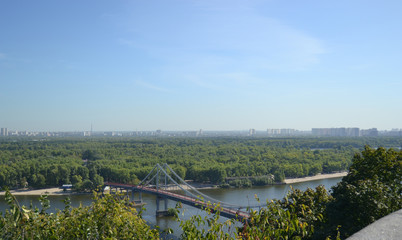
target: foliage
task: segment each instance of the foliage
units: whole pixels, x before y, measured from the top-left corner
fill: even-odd
[[[226,187],[234,187],[238,188],[242,187],[261,186],[269,185],[274,183],[274,177],[272,176],[257,176],[255,177],[238,177],[226,178],[226,184],[222,184],[221,186]]]
[[[159,237],[157,230],[152,230],[137,213],[135,208],[131,207],[128,203],[128,199],[122,198],[118,195],[106,195],[101,198],[95,194],[94,201],[91,206],[86,207],[70,208],[67,200],[65,209],[54,214],[49,214],[45,212],[49,206],[49,202],[45,196],[40,199],[43,207],[41,211],[37,209],[28,208],[19,205],[17,200],[7,190],[6,195],[6,199],[10,206],[4,215],[0,217],[0,239],[156,239]]]
[[[227,178],[253,177],[274,175],[277,182],[281,182],[286,177],[300,177],[312,175],[322,172],[342,171],[347,169],[351,162],[351,158],[357,150],[356,146],[363,141],[374,141],[361,139],[288,138],[155,138],[47,138],[43,139],[25,138],[0,138],[0,187],[21,188],[28,184],[29,188],[57,187],[71,182],[76,189],[81,189],[84,182],[89,186],[89,181],[93,183],[94,188],[103,181],[127,183],[138,183],[139,179],[143,179],[156,163],[167,163],[182,177],[199,182],[209,182],[215,184],[223,184]],[[400,144],[397,139],[378,139],[374,142],[382,142],[396,144]]]
[[[43,207],[41,211],[37,209],[29,209],[20,206],[15,198],[7,190],[6,197],[12,210],[6,212],[4,216],[0,218],[0,239],[158,239],[158,231],[150,229],[130,205],[127,198],[123,199],[118,195],[106,195],[100,199],[96,194],[91,206],[86,207],[70,208],[67,200],[65,210],[52,214],[45,213],[50,204],[44,196],[41,200]],[[220,206],[208,204],[204,209],[208,214],[204,217],[197,215],[193,216],[188,220],[182,220],[178,219],[179,206],[171,211],[177,218],[183,231],[181,238],[186,239],[308,239],[313,236],[315,227],[323,220],[322,213],[325,204],[331,199],[323,187],[319,186],[315,190],[309,189],[304,192],[297,190],[293,190],[282,200],[268,201],[266,206],[258,210],[249,210],[250,218],[242,227],[236,226],[234,219],[224,220],[220,218]]]
[[[272,201],[266,204],[268,205],[258,211],[251,211],[250,221],[246,223],[244,227],[239,230],[239,236],[243,239],[305,239],[311,236],[314,228],[301,218],[306,218],[308,213],[305,209],[304,205],[298,206],[303,210],[299,212],[291,205],[286,209],[281,207],[281,203],[277,201]]]
[[[266,206],[258,210],[250,210],[250,219],[242,227],[234,226],[233,220],[223,221],[219,215],[219,206],[210,206],[206,208],[208,215],[204,217],[194,216],[185,221],[179,220],[183,230],[182,239],[323,239],[327,236],[345,238],[374,221],[392,212],[402,208],[402,152],[384,148],[372,149],[366,146],[362,152],[351,157],[356,151],[355,144],[367,141],[380,145],[380,143],[402,143],[398,140],[385,138],[367,139],[256,139],[218,138],[195,139],[185,138],[181,139],[96,139],[92,142],[81,140],[54,140],[43,142],[1,142],[0,147],[0,186],[22,187],[26,181],[33,187],[55,186],[71,182],[78,189],[90,190],[106,181],[116,181],[124,183],[134,183],[145,176],[158,161],[168,162],[182,176],[198,181],[206,181],[218,184],[232,178],[234,185],[263,184],[267,179],[256,177],[273,175],[276,180],[291,177],[305,176],[317,173],[344,170],[351,164],[349,174],[334,188],[331,196],[322,186],[304,191],[292,190],[285,199],[268,202]],[[43,196],[41,200],[43,205],[41,210],[20,206],[14,197],[8,191],[5,196],[11,208],[0,218],[0,239],[154,239],[158,237],[157,231],[149,228],[135,210],[127,204],[127,199],[122,199],[107,195],[103,198],[96,198],[91,206],[71,209],[67,203],[65,210],[52,214],[45,213],[50,203]],[[317,148],[332,147],[329,149],[311,149],[313,146]],[[87,156],[88,161],[82,161],[82,156]]]
[[[305,192],[298,190],[291,190],[287,196],[282,200],[268,201],[266,206],[256,210],[249,209],[250,219],[245,221],[241,227],[235,225],[234,220],[220,221],[219,212],[219,205],[210,205],[205,209],[208,214],[204,217],[197,215],[192,217],[188,220],[179,220],[183,231],[182,238],[185,239],[309,239],[313,237],[315,227],[320,225],[323,220],[322,215],[326,204],[332,199],[323,186],[319,186],[315,190],[309,189]],[[234,227],[234,231],[229,230]]]
[[[165,216],[179,217],[178,216],[178,210],[175,208],[168,208],[167,212]]]
[[[316,186],[315,190],[309,188],[304,191],[297,189],[291,189],[286,198],[284,198],[282,202],[280,202],[282,208],[287,209],[292,209],[296,212],[299,219],[306,222],[313,227],[315,233],[317,236],[317,232],[321,233],[324,229],[323,222],[326,222],[325,215],[326,208],[329,203],[333,201],[333,197],[328,193],[324,186],[321,185],[317,187]]]
[[[374,149],[366,146],[363,152],[354,156],[352,165],[349,173],[338,185],[333,188],[333,196],[335,199],[328,207],[329,224],[333,229],[340,224],[342,236],[346,237],[359,230],[378,219],[402,208],[402,151],[396,152],[395,150],[382,148]]]
[[[319,186],[314,190],[309,188],[305,191],[291,188],[291,190],[283,200],[275,200],[267,203],[267,206],[258,210],[250,210],[250,221],[246,223],[243,227],[239,229],[239,236],[244,239],[309,239],[313,237],[317,228],[319,229],[324,221],[323,214],[326,208],[327,203],[331,201],[331,197],[323,186]]]
[[[234,187],[238,188],[247,187],[251,187],[252,185],[252,183],[250,179],[246,178],[234,178],[236,179],[227,180],[227,183],[223,184],[222,186],[226,188],[227,187]]]
[[[401,197],[402,189],[402,180],[401,176],[402,166],[402,151],[397,152],[392,149],[379,148],[374,150],[366,146],[363,152],[355,155],[349,174],[333,189],[333,194],[329,195],[323,186],[319,186],[315,190],[309,189],[305,191],[293,190],[282,200],[269,201],[266,207],[250,211],[250,219],[240,228],[236,228],[237,235],[228,237],[230,239],[236,238],[245,239],[332,239],[342,239],[347,237],[376,220],[386,215],[402,208],[402,201]],[[200,239],[208,239],[206,235],[210,230],[199,230],[198,228],[206,223],[213,222],[215,229],[224,229],[229,224],[215,221],[216,216],[203,219],[199,216],[195,216],[181,224],[186,230],[185,237],[196,237]]]
[[[180,226],[184,232],[180,235],[182,239],[209,239],[213,240],[220,239],[232,239],[229,233],[234,222],[233,218],[225,221],[225,222],[220,221],[220,206],[218,205],[207,204],[207,206],[203,209],[206,211],[207,215],[203,217],[199,215],[194,215],[188,220],[181,220],[178,218],[176,219],[180,222]]]

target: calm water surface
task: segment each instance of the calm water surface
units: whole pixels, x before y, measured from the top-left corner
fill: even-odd
[[[341,178],[333,178],[286,185],[280,185],[260,187],[255,187],[243,189],[215,189],[201,190],[201,192],[221,201],[243,206],[248,206],[259,205],[266,202],[266,200],[277,199],[283,198],[289,190],[291,186],[301,190],[305,190],[308,188],[314,188],[320,185],[324,185],[328,191],[333,186],[340,182]],[[172,228],[176,235],[180,235],[180,230],[179,223],[172,218],[168,217],[155,217],[155,212],[156,208],[155,203],[155,196],[151,195],[143,194],[143,199],[146,203],[143,215],[144,219],[151,225],[158,225],[161,229]],[[69,195],[73,207],[77,207],[81,204],[85,206],[91,204],[92,200],[92,195]],[[60,210],[64,209],[64,205],[63,201],[69,196],[49,196],[51,207],[49,211],[53,212],[58,209]],[[183,205],[180,216],[183,219],[187,219],[196,214],[204,216],[204,212],[196,208]],[[16,196],[21,205],[29,206],[32,202],[33,206],[41,207],[37,196]],[[0,196],[0,211],[3,212],[8,208],[3,196]],[[168,201],[168,207],[174,208],[177,203],[173,201]],[[255,195],[260,199],[260,203],[256,202]],[[163,209],[163,200],[160,205]]]

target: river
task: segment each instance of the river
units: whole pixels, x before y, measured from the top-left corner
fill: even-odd
[[[227,189],[211,189],[201,190],[203,193],[221,201],[243,206],[251,206],[259,205],[266,202],[266,200],[277,199],[282,199],[290,189],[290,186],[302,190],[309,188],[314,188],[319,185],[323,185],[328,189],[337,184],[342,178],[330,178],[306,182],[296,183],[289,185],[278,185],[259,187],[245,188],[235,189],[231,188]],[[151,195],[143,194],[143,200],[147,203],[144,207],[143,217],[150,225],[157,225],[162,229],[170,228],[174,230],[175,235],[180,235],[180,230],[179,223],[170,217],[155,217],[155,196]],[[91,195],[69,195],[73,207],[76,207],[80,205],[88,205],[92,202]],[[69,196],[49,196],[51,207],[49,210],[54,212],[57,209],[64,209],[64,205],[63,200]],[[31,202],[35,206],[40,208],[40,204],[38,200],[38,196],[16,196],[16,197],[21,205],[29,206]],[[180,214],[180,218],[187,219],[191,216],[198,214],[204,216],[204,212],[199,209],[183,205],[182,212],[184,215]],[[0,196],[0,211],[3,212],[8,208],[3,196]],[[168,201],[168,207],[174,208],[176,203],[173,201]],[[255,198],[256,194],[262,203],[259,204]],[[163,202],[161,202],[161,207],[163,207]]]

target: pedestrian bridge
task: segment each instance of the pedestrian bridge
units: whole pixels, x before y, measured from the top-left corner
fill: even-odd
[[[104,186],[108,186],[112,189],[121,190],[126,190],[127,193],[131,191],[134,197],[134,193],[139,193],[139,201],[142,202],[142,193],[152,194],[156,196],[156,211],[157,215],[162,215],[167,212],[167,203],[168,199],[201,209],[209,211],[213,213],[218,212],[222,216],[238,220],[243,222],[248,220],[250,216],[248,212],[243,210],[249,208],[261,207],[264,205],[258,206],[241,206],[220,201],[202,193],[179,177],[166,163],[162,165],[157,164],[143,180],[138,185],[134,185],[118,183],[106,182]],[[160,201],[164,201],[164,210],[160,210]]]

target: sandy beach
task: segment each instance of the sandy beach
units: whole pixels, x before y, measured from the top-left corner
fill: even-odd
[[[68,190],[65,192],[60,188],[48,188],[46,189],[26,190],[11,190],[10,192],[14,195],[38,195],[36,196],[45,195],[61,195],[80,194],[87,194],[85,193],[80,193],[72,192]],[[197,189],[208,189],[217,188],[210,184],[204,184],[196,183],[194,184]],[[178,189],[180,188],[171,186],[166,190],[180,190]],[[189,189],[186,185],[182,184],[181,185],[183,189]],[[5,191],[0,191],[0,196],[1,196],[5,195]]]
[[[46,189],[28,190],[11,190],[10,192],[14,195],[39,195],[37,196],[44,195],[67,195],[72,194],[71,191],[68,191],[64,192],[63,189],[59,188],[48,188]],[[1,190],[0,195],[5,195],[5,192]]]
[[[299,178],[285,179],[284,182],[286,184],[290,184],[302,182],[317,180],[324,179],[333,178],[342,177],[346,176],[348,172],[342,172],[338,173],[324,174],[319,174],[314,176]]]

